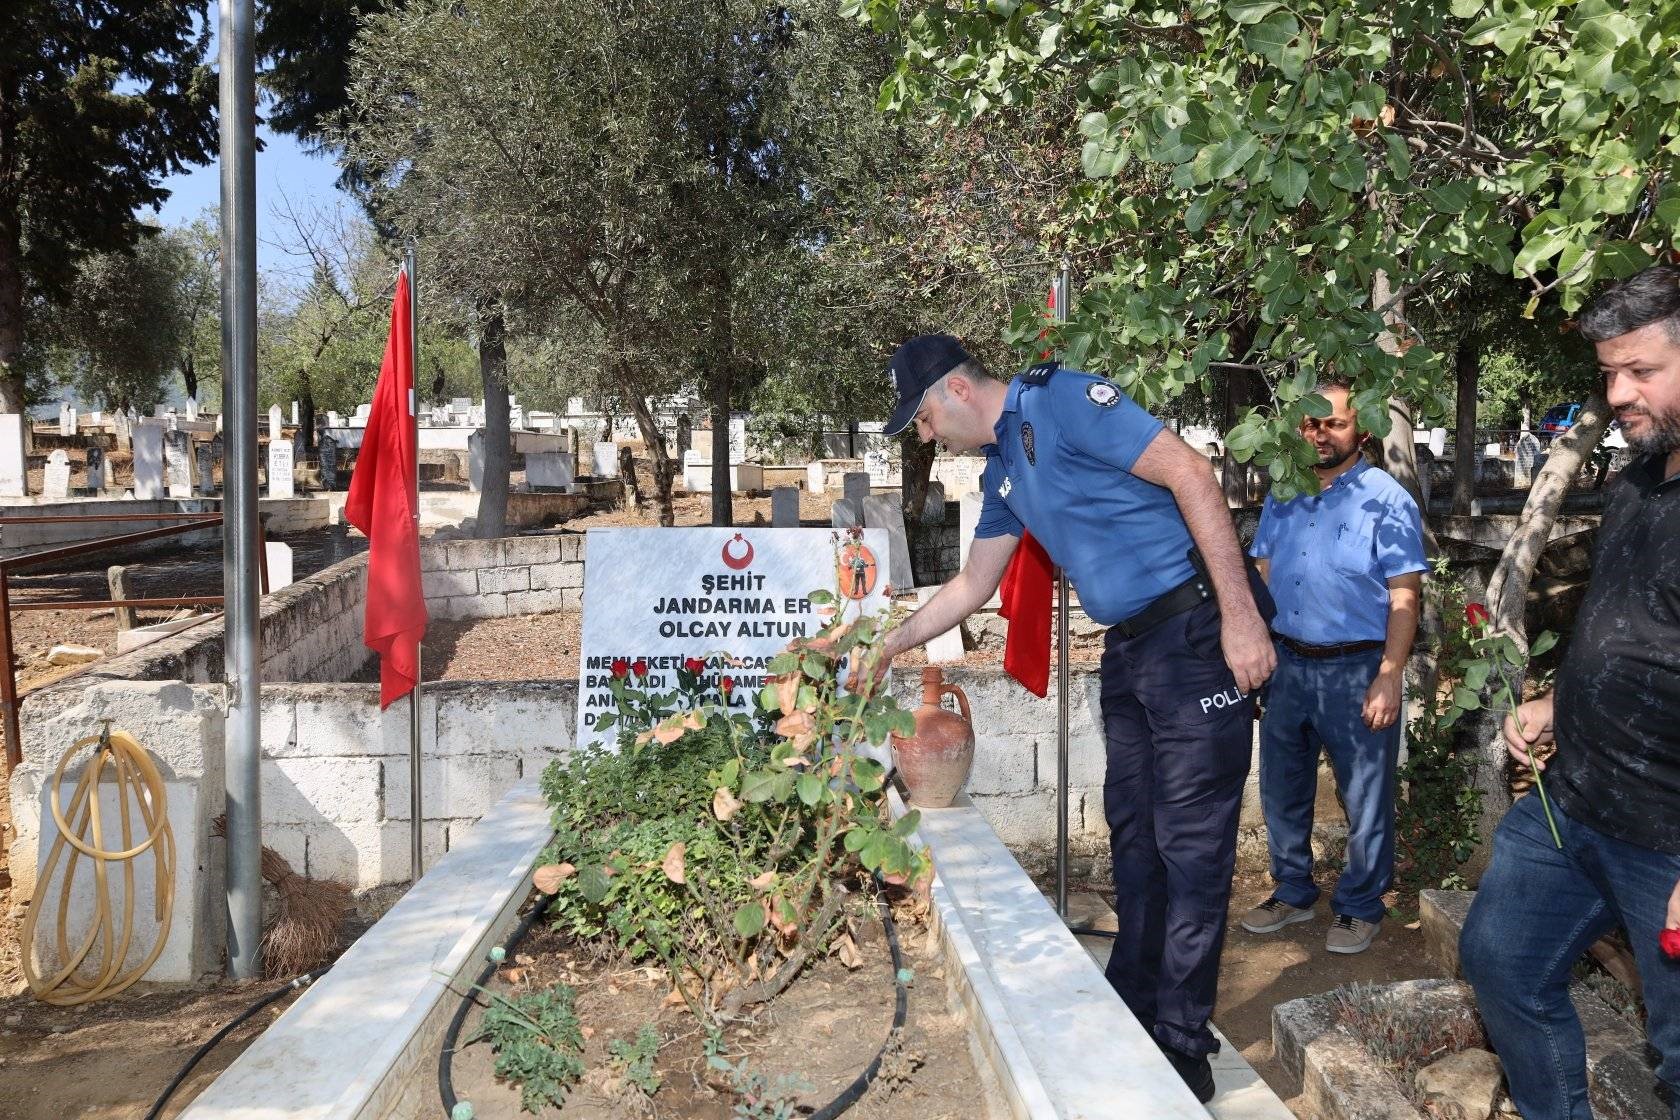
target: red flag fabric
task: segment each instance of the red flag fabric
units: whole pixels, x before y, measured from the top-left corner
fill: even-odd
[[[367,591],[364,619],[364,644],[381,655],[381,708],[409,693],[418,681],[418,650],[428,619],[421,584],[418,529],[416,448],[413,415],[414,376],[408,276],[399,272],[386,349],[345,506],[345,518],[369,539]]]
[[[1030,533],[1025,531],[1000,584],[1001,615],[1009,622],[1004,659],[1005,670],[1032,693],[1041,698],[1046,695],[1049,680],[1052,607],[1053,564],[1046,550]]]

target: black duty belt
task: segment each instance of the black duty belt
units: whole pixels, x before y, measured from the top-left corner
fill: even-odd
[[[1128,639],[1137,637],[1170,617],[1191,609],[1214,598],[1214,592],[1209,579],[1199,572],[1185,582],[1160,596],[1138,613],[1114,624],[1112,628]]]
[[[1371,651],[1384,648],[1386,642],[1378,640],[1370,640],[1328,645],[1316,645],[1302,642],[1284,635],[1274,633],[1274,637],[1287,648],[1302,657],[1319,659],[1343,656]]]

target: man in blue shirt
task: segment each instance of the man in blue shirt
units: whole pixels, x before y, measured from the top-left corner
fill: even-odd
[[[1312,876],[1311,838],[1320,749],[1328,752],[1348,818],[1346,861],[1330,906],[1335,917],[1325,937],[1327,951],[1347,954],[1367,949],[1380,927],[1393,868],[1395,773],[1399,743],[1402,673],[1416,633],[1424,558],[1419,508],[1409,493],[1387,473],[1365,462],[1347,382],[1329,382],[1317,388],[1333,407],[1329,417],[1305,419],[1301,433],[1315,445],[1320,493],[1279,501],[1268,495],[1251,551],[1266,577],[1278,610],[1272,626],[1278,642],[1278,667],[1269,686],[1261,727],[1260,790],[1276,891],[1241,920],[1245,930],[1267,934],[1313,918],[1318,890]]]
[[[1213,1007],[1233,869],[1238,811],[1249,766],[1253,693],[1269,677],[1276,660],[1225,502],[1206,460],[1104,378],[1048,364],[1033,367],[1006,384],[994,379],[948,335],[925,335],[903,344],[890,366],[899,402],[885,429],[890,436],[914,423],[920,436],[956,450],[985,449],[984,504],[966,567],[885,641],[887,658],[944,633],[989,600],[1025,530],[1030,530],[1068,575],[1088,616],[1107,626],[1101,696],[1107,752],[1104,802],[1110,831],[1119,928],[1106,976],[1203,1102],[1214,1094],[1208,1055],[1219,1047],[1207,1025]]]

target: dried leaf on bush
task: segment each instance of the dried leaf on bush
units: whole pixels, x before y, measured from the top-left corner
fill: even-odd
[[[685,860],[686,850],[686,842],[678,841],[667,851],[661,863],[662,870],[669,880],[678,884],[686,884]]]
[[[544,865],[533,872],[533,885],[544,894],[554,894],[564,882],[575,874],[577,869],[570,863]]]
[[[728,821],[741,807],[742,803],[727,789],[719,786],[714,793],[712,804],[712,810],[715,817],[721,821]]]

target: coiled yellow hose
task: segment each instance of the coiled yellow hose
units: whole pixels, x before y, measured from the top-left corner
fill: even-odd
[[[128,733],[107,728],[101,734],[77,740],[63,755],[49,785],[51,811],[58,835],[37,878],[37,888],[21,932],[23,972],[35,997],[60,1007],[78,1005],[118,993],[137,981],[158,958],[168,937],[172,916],[175,851],[163,780],[153,760]],[[133,937],[135,858],[154,850],[154,908],[158,926],[156,943],[142,963],[126,971],[121,970]],[[59,971],[50,977],[39,977],[32,964],[35,929],[46,901],[42,888],[50,883],[59,858],[67,845],[71,848],[58,895],[56,911],[56,946]],[[71,951],[67,927],[77,864],[84,855],[92,864],[96,896],[96,918],[78,949]],[[99,797],[100,779],[109,768],[118,789],[119,848],[107,851]],[[60,794],[71,760],[88,745],[96,748],[76,787],[66,812],[61,806]],[[111,866],[120,862],[124,897],[120,924],[113,920]],[[134,809],[145,829],[145,840],[134,843]],[[89,958],[97,941],[100,951]]]

